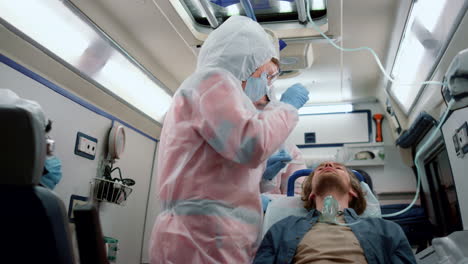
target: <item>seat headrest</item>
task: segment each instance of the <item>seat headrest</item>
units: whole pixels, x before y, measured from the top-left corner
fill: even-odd
[[[3,126],[0,130],[0,184],[19,185],[36,185],[42,175],[46,153],[45,131],[46,119],[40,106],[35,102],[22,99],[9,90],[0,89],[0,122]]]
[[[305,176],[309,176],[314,170],[310,169],[300,169],[302,170],[298,170],[291,175],[288,179],[287,192],[287,196],[294,196],[294,183],[297,178]],[[363,175],[359,172],[355,170],[352,170],[352,171],[357,179],[360,181],[358,182],[365,182],[365,179]]]

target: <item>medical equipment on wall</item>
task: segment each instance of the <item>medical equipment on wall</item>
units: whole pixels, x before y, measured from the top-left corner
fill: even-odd
[[[444,84],[441,91],[444,99],[446,103],[447,103],[453,99],[456,101],[451,110],[454,110],[468,105],[468,48],[458,53],[452,61],[444,77]]]
[[[132,192],[131,186],[135,185],[135,180],[128,178],[123,178],[121,170],[119,167],[113,167],[116,160],[120,158],[125,148],[125,131],[123,125],[114,125],[109,132],[108,149],[108,154],[102,177],[94,178],[92,184],[92,190],[94,198],[98,201],[104,201],[120,205],[124,205],[129,196]],[[111,177],[114,171],[118,172],[119,177]]]
[[[388,115],[390,122],[393,123],[394,129],[395,132],[399,134],[401,133],[402,129],[400,123],[392,105],[389,98],[387,98],[386,103],[386,111]]]
[[[424,168],[424,154],[428,152],[430,148],[434,143],[437,140],[436,135],[441,128],[450,112],[455,109],[465,104],[468,94],[468,76],[467,72],[468,66],[468,49],[465,49],[457,54],[450,65],[445,75],[446,83],[444,83],[443,93],[448,95],[444,96],[444,100],[448,100],[446,109],[435,130],[430,135],[426,141],[417,152],[414,159],[417,170],[417,184],[415,197],[411,203],[404,209],[397,213],[382,215],[384,217],[392,217],[403,213],[409,210],[416,202],[419,196],[421,182],[421,178],[426,176]]]
[[[381,142],[383,141],[382,132],[382,121],[384,117],[382,114],[375,114],[374,113],[373,118],[376,124],[376,137],[375,141],[377,142]]]
[[[112,164],[113,163],[114,163],[116,159],[119,159],[124,151],[125,147],[125,139],[126,139],[124,127],[121,125],[117,125],[112,127],[110,132],[109,135],[108,146],[109,158]]]
[[[409,148],[421,140],[421,139],[432,127],[437,125],[438,122],[430,115],[424,111],[422,111],[407,130],[404,130],[401,134],[397,139],[395,143],[401,148]]]
[[[457,54],[451,63],[444,77],[446,85],[441,88],[442,95],[446,103],[454,99],[455,103],[451,108],[451,110],[455,110],[464,107],[468,105],[468,49],[465,49]],[[456,153],[458,157],[463,158],[466,153],[468,153],[468,144],[467,140],[468,136],[468,125],[466,121],[464,124],[455,131],[452,137]]]

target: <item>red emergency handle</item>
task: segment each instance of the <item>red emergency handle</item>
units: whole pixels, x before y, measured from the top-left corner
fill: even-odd
[[[373,117],[374,121],[375,119],[376,127],[376,142],[381,142],[383,141],[382,134],[382,121],[384,117],[382,114],[374,114]]]

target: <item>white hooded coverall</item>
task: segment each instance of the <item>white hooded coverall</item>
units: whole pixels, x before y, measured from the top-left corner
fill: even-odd
[[[230,18],[210,34],[200,51],[196,71],[183,82],[175,94],[170,108],[165,118],[158,150],[158,166],[157,170],[158,198],[161,204],[161,212],[156,219],[150,243],[150,263],[251,263],[258,246],[262,220],[262,214],[259,185],[266,161],[284,142],[298,121],[297,111],[293,106],[280,102],[272,102],[261,112],[257,111],[252,102],[243,92],[241,81],[246,80],[259,67],[278,55],[270,37],[259,24],[246,17],[235,16]]]

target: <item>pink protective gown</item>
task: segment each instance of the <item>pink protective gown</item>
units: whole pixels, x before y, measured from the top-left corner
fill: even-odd
[[[240,80],[245,80],[260,66],[278,55],[272,41],[259,24],[246,17],[232,17],[209,35],[200,52],[196,71],[183,83],[174,96],[172,104],[165,118],[160,142],[158,148],[157,180],[158,184],[158,199],[161,203],[161,212],[156,219],[150,243],[150,263],[251,263],[258,245],[262,219],[259,185],[266,161],[280,146],[286,139],[298,121],[297,111],[293,106],[279,102],[270,103],[262,112],[257,111],[242,89]]]

